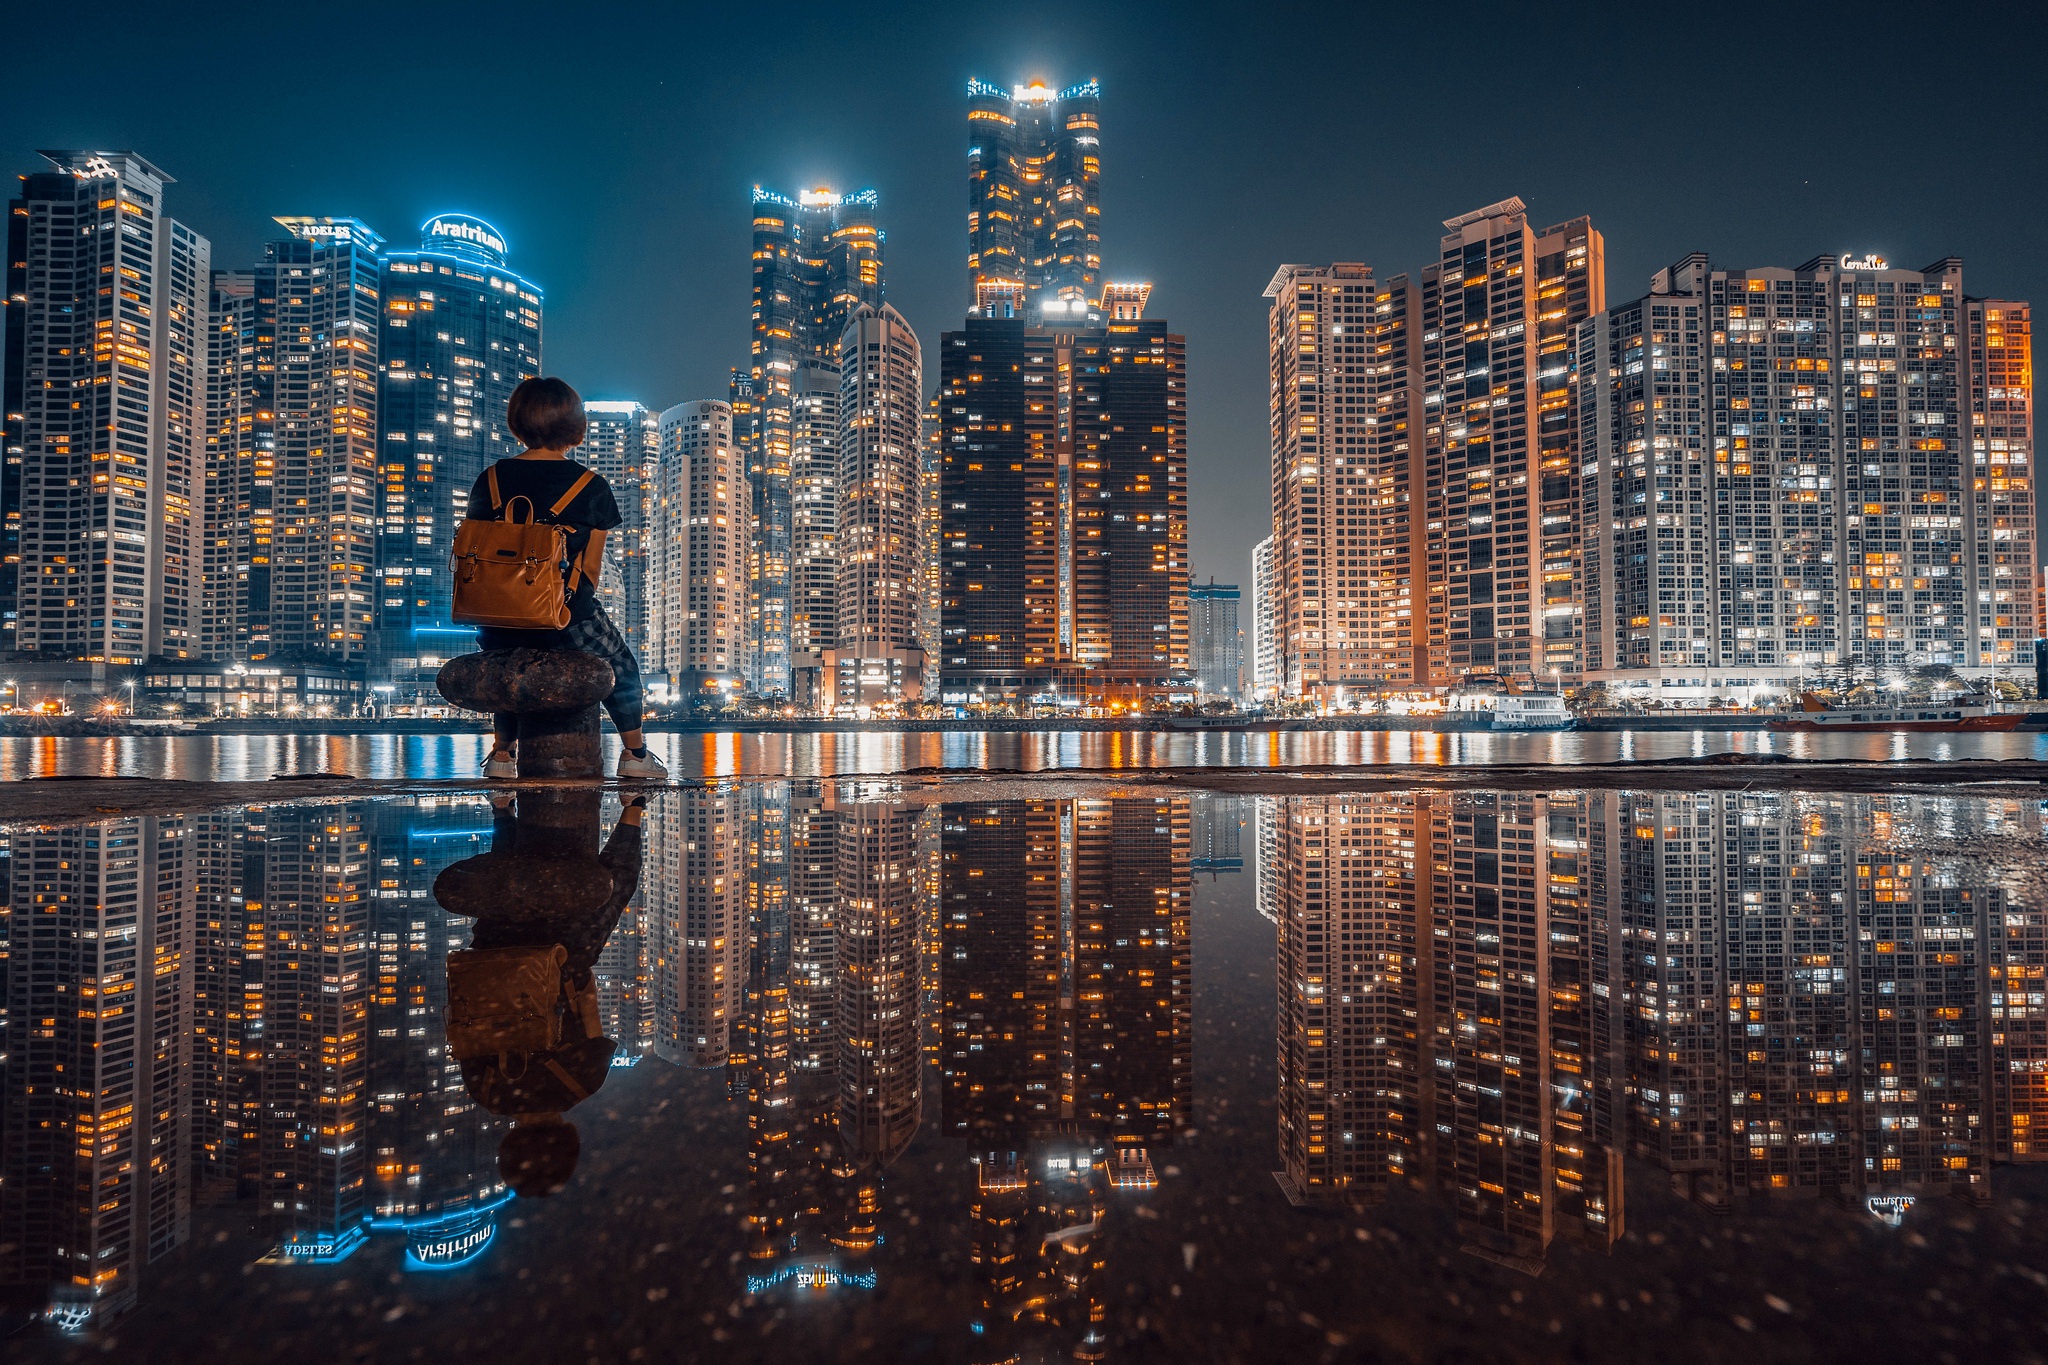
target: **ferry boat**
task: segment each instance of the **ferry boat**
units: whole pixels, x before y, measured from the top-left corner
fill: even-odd
[[[1801,710],[1771,720],[1766,728],[1775,731],[1808,732],[1999,732],[2016,730],[2024,718],[2020,711],[2000,711],[1995,702],[1983,701],[1869,705],[1837,708],[1810,692],[1801,696]]]
[[[1502,695],[1492,710],[1492,729],[1496,731],[1561,731],[1573,729],[1576,723],[1561,694],[1544,692],[1528,692]]]

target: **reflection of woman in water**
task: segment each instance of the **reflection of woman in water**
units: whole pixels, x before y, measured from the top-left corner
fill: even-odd
[[[557,946],[561,973],[561,1043],[542,1052],[512,1055],[490,1054],[459,1059],[464,1082],[476,1102],[490,1112],[516,1120],[498,1150],[501,1177],[519,1196],[538,1197],[559,1192],[573,1173],[581,1150],[577,1131],[562,1115],[604,1085],[618,1043],[602,1034],[594,977],[595,962],[638,885],[643,855],[641,826],[645,811],[645,797],[630,800],[599,858],[613,876],[613,894],[590,915],[551,915],[544,909],[477,920],[469,947],[479,950]],[[494,847],[509,848],[516,839],[510,797],[496,801]]]

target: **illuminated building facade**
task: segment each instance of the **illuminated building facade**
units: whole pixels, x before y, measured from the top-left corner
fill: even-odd
[[[1240,592],[1236,585],[1220,585],[1212,582],[1189,588],[1191,666],[1200,693],[1206,697],[1236,699],[1243,694],[1243,654],[1239,615]]]
[[[1273,588],[1260,607],[1270,612],[1273,656],[1268,684],[1279,695],[1335,701],[1340,690],[1366,691],[1427,685],[1427,655],[1418,645],[1426,614],[1419,507],[1424,499],[1423,444],[1415,438],[1419,343],[1416,291],[1404,276],[1379,285],[1367,265],[1340,262],[1329,266],[1284,266],[1268,285],[1274,549],[1268,551]]]
[[[1083,329],[1033,327],[1016,318],[974,317],[943,337],[940,392],[940,672],[942,699],[959,703],[1011,701],[1049,695],[1098,703],[1193,691],[1188,646],[1187,480],[1185,341],[1162,320],[1134,317],[1126,299],[1123,319],[1094,316]]]
[[[0,570],[0,648],[104,664],[136,664],[154,656],[197,657],[200,649],[201,537],[199,498],[202,488],[210,243],[164,213],[165,173],[133,152],[56,151],[43,153],[53,169],[23,176],[8,217],[4,463],[0,469],[0,515],[5,554]]]
[[[648,521],[648,602],[650,654],[642,657],[643,670],[664,677],[684,699],[729,694],[743,682],[748,642],[748,591],[744,576],[748,560],[749,484],[743,476],[743,457],[733,440],[731,405],[713,399],[679,404],[661,413]]]
[[[378,404],[379,278],[382,239],[354,218],[277,218],[289,235],[267,244],[253,269],[213,274],[209,351],[221,367],[210,381],[205,471],[207,494],[205,627],[210,659],[242,664],[280,658],[361,667],[374,644],[375,540],[372,489]]]
[[[1894,678],[1913,668],[1950,668],[1967,675],[2027,665],[2038,624],[2031,585],[2035,552],[2030,393],[2030,318],[2026,304],[1967,298],[1954,258],[1918,271],[1893,269],[1877,258],[1819,257],[1796,269],[1718,270],[1694,254],[1656,274],[1649,295],[1590,320],[1578,337],[1586,463],[1588,677],[1674,699],[1782,690],[1838,669],[1865,668]]]
[[[1430,591],[1428,663],[1432,683],[1442,686],[1476,671],[1545,681],[1574,679],[1580,671],[1578,587],[1580,546],[1579,441],[1572,345],[1573,327],[1605,309],[1604,238],[1583,216],[1539,231],[1531,227],[1521,200],[1514,198],[1447,220],[1439,258],[1419,279],[1420,381],[1426,460],[1425,550]]]
[[[968,83],[969,191],[968,236],[969,306],[984,316],[1013,316],[1055,322],[1068,316],[1082,317],[1097,305],[1101,283],[1100,190],[1100,86],[1094,79],[1056,92],[1036,81],[1010,92],[976,79]]]
[[[823,188],[804,191],[794,200],[756,187],[753,199],[753,298],[746,461],[752,523],[749,591],[748,685],[759,692],[791,694],[793,599],[796,553],[796,431],[798,394],[836,386],[841,339],[853,314],[864,305],[876,309],[883,304],[883,234],[876,225],[877,196],[872,189],[844,196]],[[829,376],[802,373],[813,366],[830,372]]]
[[[838,637],[839,556],[837,544],[841,430],[841,374],[839,368],[805,363],[797,369],[791,393],[791,497],[792,551],[790,629],[793,682],[792,699],[809,709],[827,698],[820,696],[826,654],[836,648]]]
[[[894,307],[862,307],[852,316],[841,344],[838,458],[836,474],[836,642],[829,656],[832,701],[840,705],[918,702],[925,697],[926,661],[924,594],[927,583],[924,470],[922,348],[914,332]]]
[[[624,522],[607,534],[602,572],[596,589],[599,600],[637,657],[649,657],[648,562],[648,529],[659,449],[660,417],[637,402],[586,402],[586,440],[570,456],[595,470],[610,484]]]
[[[1251,615],[1251,646],[1249,664],[1250,697],[1261,702],[1270,701],[1278,695],[1280,652],[1277,639],[1278,615],[1281,605],[1277,597],[1279,587],[1274,559],[1274,538],[1269,535],[1253,548],[1253,597]]]
[[[447,657],[470,649],[475,632],[452,623],[448,559],[470,490],[488,464],[521,451],[505,424],[506,403],[519,382],[540,374],[543,300],[541,288],[508,269],[505,239],[494,227],[467,215],[440,215],[425,222],[418,250],[389,252],[383,257],[376,469],[380,505],[372,508],[377,534],[379,672],[404,693],[433,694],[433,677]]]

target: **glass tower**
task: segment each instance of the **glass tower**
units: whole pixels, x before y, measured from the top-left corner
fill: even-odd
[[[758,692],[788,694],[792,685],[793,580],[799,555],[795,486],[799,479],[797,443],[798,409],[814,391],[836,388],[840,340],[855,309],[882,305],[884,235],[875,224],[876,193],[871,189],[843,196],[823,188],[808,190],[793,199],[755,187],[753,207],[753,301],[750,367],[751,401],[745,450],[752,511],[748,604],[751,665],[746,680]],[[807,382],[808,371],[821,367],[831,374],[819,383]],[[821,493],[805,472],[806,495]]]
[[[968,83],[970,306],[988,316],[1012,316],[1025,311],[1034,319],[1086,313],[1100,293],[1100,86],[1095,79],[1055,92],[1036,81],[1011,92],[975,79]]]
[[[542,294],[539,287],[507,269],[504,237],[479,218],[445,214],[426,221],[418,251],[388,253],[384,258],[378,470],[383,494],[378,538],[380,670],[407,697],[415,690],[432,695],[434,674],[446,658],[470,648],[474,632],[452,624],[447,563],[469,491],[487,464],[521,449],[503,422],[508,398],[520,381],[540,374]]]

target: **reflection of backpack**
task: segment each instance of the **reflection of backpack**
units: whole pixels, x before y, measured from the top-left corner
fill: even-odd
[[[567,557],[568,527],[538,523],[532,500],[520,494],[506,503],[499,491],[495,463],[485,471],[493,510],[503,519],[485,520],[466,517],[458,525],[451,562],[453,585],[452,617],[458,623],[513,629],[560,630],[571,624],[568,598],[580,581],[580,565],[570,566],[566,579],[562,568]],[[561,515],[596,475],[587,469],[549,509],[550,517]],[[513,508],[525,502],[525,520],[513,520]]]
[[[560,945],[450,951],[447,961],[449,995],[445,1019],[449,1049],[457,1061],[546,1052],[563,1042],[563,994],[567,949]]]

